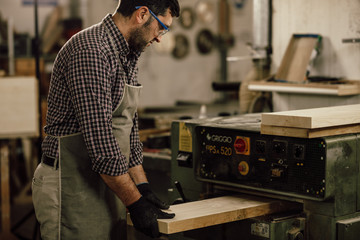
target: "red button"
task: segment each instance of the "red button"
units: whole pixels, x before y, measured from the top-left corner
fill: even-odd
[[[246,149],[246,142],[245,140],[241,138],[238,138],[235,140],[234,147],[236,151],[236,152],[240,153],[244,153]]]

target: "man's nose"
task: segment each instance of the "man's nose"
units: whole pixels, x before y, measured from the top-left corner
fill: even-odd
[[[160,43],[162,39],[162,35],[158,35],[160,36],[155,37],[155,41],[158,43]]]

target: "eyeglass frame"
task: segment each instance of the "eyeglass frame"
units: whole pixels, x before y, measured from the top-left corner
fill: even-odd
[[[150,13],[160,24],[164,29],[164,31],[160,32],[159,36],[163,36],[164,35],[171,30],[155,15],[150,9],[150,8],[147,7]],[[136,6],[135,9],[137,10],[141,8],[142,7],[144,6]]]

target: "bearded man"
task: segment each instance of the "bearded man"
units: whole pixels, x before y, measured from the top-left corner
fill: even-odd
[[[168,31],[174,17],[178,17],[180,8],[177,0],[121,0],[115,13],[107,15],[102,22],[75,34],[62,48],[57,55],[52,73],[48,98],[48,107],[45,130],[46,136],[42,144],[42,159],[35,172],[32,185],[34,206],[37,218],[40,224],[41,236],[43,240],[76,239],[127,239],[123,225],[127,208],[136,229],[152,237],[159,236],[157,218],[171,218],[175,215],[161,211],[170,206],[159,200],[151,190],[142,166],[142,145],[139,139],[137,107],[142,86],[138,82],[137,75],[138,71],[137,62],[142,52],[154,42],[160,42],[163,35]]]

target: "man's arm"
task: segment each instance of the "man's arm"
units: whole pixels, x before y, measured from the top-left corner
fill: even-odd
[[[135,184],[138,184],[148,182],[144,171],[142,165],[137,166],[129,169],[128,173],[118,176],[112,176],[101,174],[100,175],[104,181],[110,188],[120,199],[126,207],[133,203],[139,199],[141,195],[138,190]]]
[[[151,203],[155,205],[157,207],[161,209],[168,209],[170,206],[166,203],[161,200],[155,195],[151,189],[147,179],[143,168],[142,165],[139,165],[129,169],[129,173],[131,177],[135,183],[137,188],[142,196]]]
[[[131,150],[129,158],[129,167],[130,169],[137,166],[142,164],[143,162],[143,155],[142,153],[143,149],[143,145],[139,138],[138,121],[138,113],[136,112],[134,117],[133,120],[133,125],[130,137],[130,146]]]
[[[113,176],[102,174],[100,174],[103,180],[109,187],[119,198],[124,204],[126,206],[128,206],[132,204],[140,199],[141,195],[138,190],[133,181],[128,173],[118,176]]]
[[[67,70],[65,76],[67,86],[67,90],[71,96],[71,103],[74,107],[75,115],[87,146],[87,149],[92,162],[92,171],[99,173],[114,176],[123,175],[128,172],[128,163],[125,156],[122,154],[116,139],[113,134],[111,121],[113,106],[111,95],[111,65],[107,56],[100,50],[91,48],[84,48],[73,52],[67,66]],[[69,104],[64,102],[63,104]]]
[[[143,183],[147,183],[148,181],[144,170],[142,165],[137,165],[137,166],[130,168],[129,168],[128,172],[136,185]]]
[[[118,176],[112,176],[100,174],[105,183],[110,187],[121,200],[128,209],[130,213],[130,217],[136,229],[152,237],[159,237],[160,235],[158,227],[157,219],[166,219],[173,218],[175,214],[166,213],[162,211],[143,197],[141,195],[138,190],[129,173]],[[142,166],[140,166],[135,169],[128,170],[133,174],[136,181],[141,181],[146,179]]]

